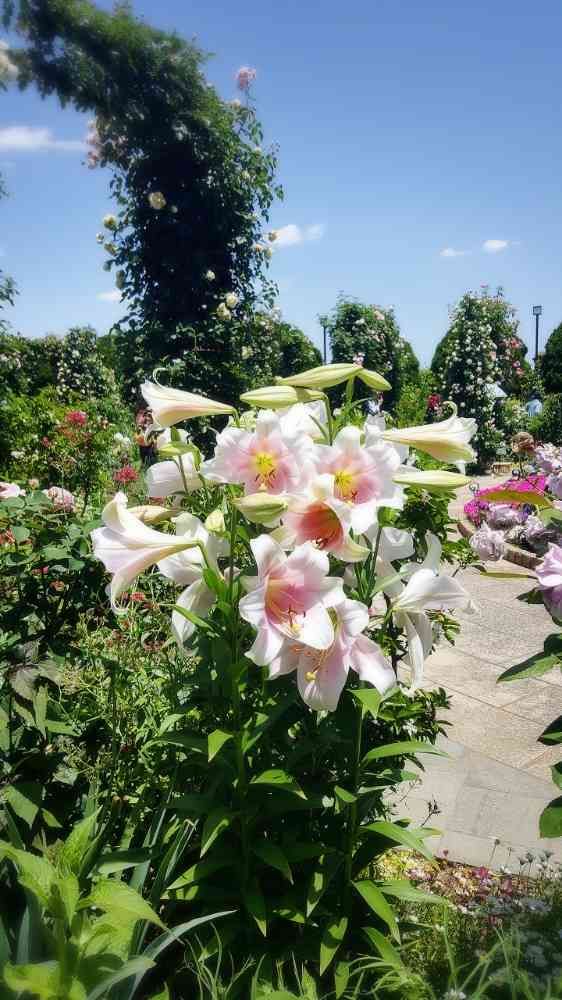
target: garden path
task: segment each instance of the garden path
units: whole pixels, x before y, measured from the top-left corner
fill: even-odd
[[[521,579],[488,579],[472,568],[457,575],[478,605],[476,613],[458,613],[463,625],[454,648],[445,643],[426,660],[425,687],[444,687],[451,697],[451,709],[441,715],[450,723],[449,734],[439,744],[449,757],[426,757],[423,779],[397,808],[397,813],[421,821],[428,815],[428,801],[435,800],[441,812],[429,819],[428,824],[443,831],[433,842],[435,852],[449,851],[449,858],[485,866],[493,855],[494,866],[504,863],[518,871],[517,858],[529,850],[534,854],[548,848],[562,862],[562,841],[538,839],[538,818],[545,804],[556,796],[556,788],[550,779],[550,766],[561,758],[560,747],[546,748],[536,740],[549,722],[562,714],[562,673],[553,671],[542,677],[498,685],[496,680],[503,671],[541,649],[544,638],[555,628],[544,608],[520,603],[515,598],[533,585],[521,568],[500,560],[493,569],[520,573]],[[471,494],[466,488],[451,507],[451,514],[457,514]],[[478,481],[481,487],[497,481],[482,476]],[[501,840],[494,850],[494,838]]]

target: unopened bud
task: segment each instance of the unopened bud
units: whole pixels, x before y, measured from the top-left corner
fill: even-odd
[[[332,387],[347,381],[364,370],[359,365],[347,363],[336,363],[321,366],[293,375],[278,380],[279,384],[302,388],[323,389]]]
[[[163,522],[171,517],[174,512],[171,508],[156,505],[146,504],[129,508],[129,512],[146,524],[151,525]]]
[[[391,385],[384,377],[378,373],[361,367],[358,373],[358,377],[367,385],[371,388],[380,391],[391,390]]]
[[[296,388],[289,385],[279,384],[249,391],[240,396],[241,401],[252,407],[271,409],[278,409],[288,407],[300,403],[312,402],[322,398],[322,393],[318,391]]]
[[[471,480],[467,476],[445,470],[429,470],[425,471],[410,469],[406,470],[402,469],[394,474],[393,481],[400,486],[410,486],[426,490],[430,492],[440,492],[458,489],[468,484]]]
[[[280,495],[271,495],[264,491],[238,498],[232,501],[233,505],[242,513],[245,518],[253,523],[267,525],[276,523],[278,519],[288,508],[288,501]]]
[[[223,513],[218,507],[208,515],[204,523],[205,527],[209,532],[220,535],[225,533],[226,527]]]

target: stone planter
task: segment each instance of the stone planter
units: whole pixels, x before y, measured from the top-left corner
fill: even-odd
[[[510,543],[506,543],[506,553],[504,558],[508,561],[527,569],[535,570],[538,565],[541,561],[542,557],[532,552],[523,549]],[[469,538],[475,533],[476,527],[466,517],[462,516],[458,521],[459,532],[465,537]]]

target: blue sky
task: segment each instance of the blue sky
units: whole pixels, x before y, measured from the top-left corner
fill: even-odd
[[[330,309],[340,291],[383,306],[393,305],[401,328],[425,363],[447,326],[447,308],[467,289],[500,284],[519,312],[522,337],[532,343],[531,305],[542,303],[544,336],[562,320],[560,163],[562,159],[559,52],[562,33],[562,5],[556,0],[530,5],[519,0],[454,4],[440,0],[355,0],[348,4],[308,2],[222,4],[215,0],[135,0],[135,10],[153,24],[180,32],[215,54],[208,64],[208,76],[226,100],[235,96],[234,74],[241,64],[257,67],[254,97],[269,140],[280,145],[280,175],[287,197],[274,208],[273,226],[289,227],[287,244],[275,253],[272,272],[280,287],[280,304],[285,318],[301,326],[318,343],[321,337],[316,315]],[[110,209],[107,172],[86,170],[79,146],[86,132],[87,117],[13,88],[0,97],[0,166],[12,196],[0,206],[0,266],[15,277],[22,292],[9,318],[26,336],[63,331],[72,324],[90,322],[103,334],[123,310],[119,303],[99,298],[112,292],[111,279],[102,270],[103,253],[94,241],[102,215]]]

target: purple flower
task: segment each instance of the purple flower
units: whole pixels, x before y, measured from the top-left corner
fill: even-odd
[[[523,531],[524,538],[529,542],[533,541],[544,535],[546,528],[544,524],[540,519],[540,518],[534,515],[530,515],[525,521]]]
[[[551,614],[558,618],[562,617],[562,547],[552,542],[542,562],[536,568],[536,573],[544,603]]]
[[[558,499],[562,499],[562,473],[559,471],[550,475],[547,480],[547,486],[550,492]]]
[[[504,536],[502,532],[493,530],[485,523],[473,534],[469,544],[473,551],[483,560],[496,561],[504,556],[506,548],[506,544]]]
[[[487,520],[489,525],[493,528],[509,528],[521,522],[521,513],[515,508],[506,503],[492,503],[489,507]]]

